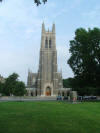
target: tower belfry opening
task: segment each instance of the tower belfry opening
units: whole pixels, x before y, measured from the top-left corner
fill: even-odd
[[[48,48],[48,40],[46,36],[45,44],[45,48]]]
[[[50,37],[49,42],[49,48],[51,48],[52,42]]]

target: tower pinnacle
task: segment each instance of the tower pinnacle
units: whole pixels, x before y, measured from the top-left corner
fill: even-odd
[[[54,34],[55,32],[55,24],[53,24],[52,31]]]
[[[42,33],[46,32],[45,31],[45,26],[43,21],[42,28]]]

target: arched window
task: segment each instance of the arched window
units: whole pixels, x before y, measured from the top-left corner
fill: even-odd
[[[45,44],[45,48],[48,48],[48,40],[46,36]]]
[[[49,43],[49,48],[51,48],[52,42],[50,38]]]

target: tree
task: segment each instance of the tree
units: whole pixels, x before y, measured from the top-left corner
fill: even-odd
[[[14,73],[7,78],[6,79],[4,86],[4,91],[3,89],[4,95],[5,93],[8,97],[9,96],[14,93],[14,92],[16,85],[16,81],[17,81],[19,76],[17,75],[19,74]]]
[[[48,1],[46,0],[42,0],[42,1],[41,3],[41,0],[34,0],[34,1],[37,5],[38,6],[39,5],[43,2],[44,4]]]
[[[4,82],[3,92],[1,92],[8,96],[13,95],[11,94],[18,96],[16,95],[21,96],[25,94],[25,84],[22,82],[18,80],[19,75],[15,73],[14,73],[7,78],[6,79],[5,84]]]
[[[72,84],[73,78],[69,78],[67,79],[63,79],[63,87],[66,88],[72,88]]]
[[[43,1],[44,5],[47,1],[48,0],[34,0],[34,2],[37,6],[41,4]],[[3,0],[0,0],[1,3]]]
[[[4,84],[0,82],[0,93],[2,93],[3,87]]]
[[[72,69],[74,73],[76,79],[79,87],[82,88],[86,87],[86,86],[90,87],[91,86],[95,88],[100,87],[100,81],[99,83],[100,75],[100,29],[97,28],[91,29],[86,30],[82,28],[78,29],[77,29],[75,33],[75,37],[73,41],[72,39],[70,42],[70,50],[71,56],[68,61],[68,63]]]
[[[17,81],[16,84],[15,89],[13,94],[16,96],[22,96],[26,93],[25,84],[21,81]]]

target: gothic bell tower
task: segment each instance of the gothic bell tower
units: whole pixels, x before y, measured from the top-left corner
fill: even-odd
[[[37,85],[37,89],[40,94],[40,95],[47,96],[51,96],[56,95],[56,92],[59,87],[59,82],[58,84],[59,79],[59,75],[57,71],[57,56],[56,43],[56,39],[55,24],[53,24],[52,29],[50,32],[49,30],[47,31],[45,30],[45,26],[43,22],[42,27],[41,44],[40,52],[39,67],[38,74]]]

